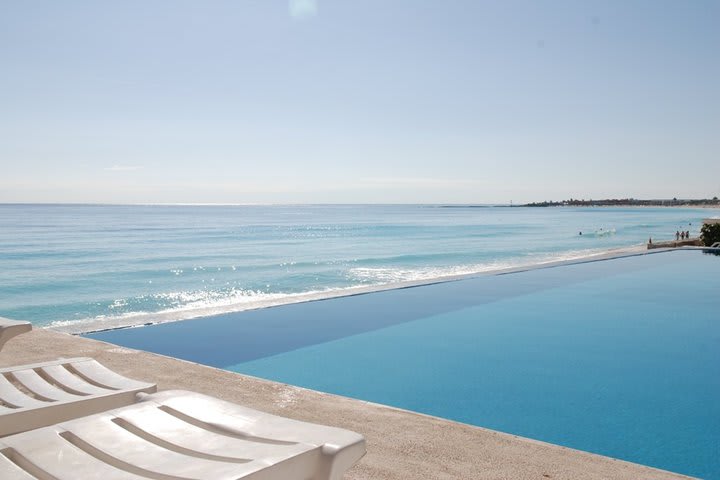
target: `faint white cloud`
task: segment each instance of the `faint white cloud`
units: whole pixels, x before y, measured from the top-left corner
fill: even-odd
[[[113,165],[112,167],[108,167],[103,170],[110,171],[119,172],[130,171],[134,171],[139,170],[143,168],[142,166],[137,166],[117,165]]]
[[[318,12],[318,5],[317,0],[289,0],[289,12],[292,17],[300,20],[316,16]]]

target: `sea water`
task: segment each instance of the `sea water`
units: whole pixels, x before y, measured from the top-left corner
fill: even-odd
[[[110,327],[181,319],[307,298],[335,295],[364,286],[394,285],[400,282],[438,279],[455,275],[583,257],[625,247],[673,238],[676,230],[688,230],[696,236],[703,218],[720,213],[716,210],[673,208],[516,208],[497,206],[398,205],[259,205],[215,206],[169,205],[0,205],[0,316],[29,320],[39,326],[52,326],[78,332]]]

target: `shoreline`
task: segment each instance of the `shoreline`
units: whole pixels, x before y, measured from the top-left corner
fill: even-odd
[[[327,300],[335,298],[363,295],[377,292],[423,286],[463,280],[488,275],[501,275],[541,268],[551,268],[556,266],[589,262],[638,255],[661,252],[668,249],[648,250],[645,244],[627,246],[592,252],[558,260],[539,261],[470,272],[423,279],[370,285],[365,285],[295,294],[287,294],[277,298],[265,298],[252,301],[227,305],[202,307],[187,310],[151,313],[140,313],[108,318],[96,318],[73,321],[64,321],[36,328],[78,335],[130,328],[137,328],[160,324],[197,319],[293,304]]]

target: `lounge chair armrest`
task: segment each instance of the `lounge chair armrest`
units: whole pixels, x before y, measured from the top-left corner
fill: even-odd
[[[25,321],[18,321],[0,317],[0,351],[8,340],[20,334],[28,332],[32,329],[32,323]]]

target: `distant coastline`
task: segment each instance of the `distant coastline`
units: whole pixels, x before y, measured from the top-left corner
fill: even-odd
[[[620,199],[584,200],[572,199],[561,201],[552,201],[536,202],[520,205],[524,207],[545,207],[568,206],[594,207],[601,206],[658,207],[683,207],[716,208],[720,208],[720,200],[716,197],[709,199],[659,199],[643,200],[630,198]]]

